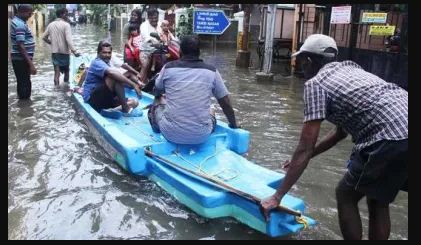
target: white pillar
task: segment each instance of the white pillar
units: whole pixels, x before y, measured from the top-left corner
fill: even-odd
[[[263,68],[263,72],[268,74],[271,70],[273,51],[273,37],[275,24],[276,14],[276,4],[269,4],[268,6],[266,27],[265,44],[264,61]]]
[[[126,6],[127,12],[126,10],[127,18],[128,23],[130,19],[130,17],[131,14],[129,12],[129,6],[127,3]]]
[[[111,11],[110,7],[110,4],[108,4],[108,11],[107,18],[108,26],[108,30],[110,30],[110,24],[111,16],[110,9]]]

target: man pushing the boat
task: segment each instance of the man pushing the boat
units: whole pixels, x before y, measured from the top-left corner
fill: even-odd
[[[135,99],[126,99],[124,87],[127,86],[134,88],[139,97],[141,94],[141,89],[139,85],[125,76],[116,68],[111,66],[110,62],[112,51],[111,43],[106,40],[99,41],[97,52],[97,56],[90,65],[83,87],[83,97],[84,101],[90,104],[95,110],[99,112],[103,109],[113,108],[121,106],[121,109],[124,114],[122,115],[129,115],[133,108],[138,107],[138,101]]]
[[[302,62],[305,78],[309,79],[304,86],[304,124],[302,128],[300,140],[291,160],[286,162],[288,170],[284,180],[278,188],[275,194],[261,202],[264,214],[268,217],[269,211],[279,205],[280,201],[302,174],[310,159],[329,149],[350,133],[355,144],[348,162],[347,171],[336,188],[336,196],[340,228],[344,239],[362,240],[362,225],[357,203],[365,196],[367,200],[369,217],[369,239],[388,239],[390,232],[389,204],[393,202],[400,189],[408,192],[408,92],[394,84],[386,82],[380,78],[363,70],[360,66],[351,61],[336,62],[338,51],[335,40],[328,36],[319,34],[313,34],[308,37],[298,52],[294,54]],[[326,119],[336,126],[330,133],[316,144],[318,138],[321,122]]]

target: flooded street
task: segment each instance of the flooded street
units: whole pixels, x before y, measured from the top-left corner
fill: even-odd
[[[53,70],[49,46],[36,36],[35,65],[39,73],[32,77],[32,96],[30,101],[17,101],[16,80],[10,61],[8,68],[8,239],[272,239],[230,218],[208,219],[199,216],[178,202],[153,182],[146,179],[133,177],[119,168],[94,139],[80,115],[76,111],[66,85],[62,82],[60,87],[54,87]],[[201,57],[218,68],[231,94],[231,100],[241,127],[251,132],[251,143],[249,152],[246,157],[253,162],[273,170],[280,171],[280,164],[289,159],[298,143],[303,117],[303,80],[292,77],[281,77],[284,67],[274,63],[275,79],[274,83],[257,83],[255,77],[258,64],[256,49],[252,46],[253,69],[243,69],[235,67],[236,49],[228,45],[218,44],[216,56],[212,56],[211,44],[202,49]],[[353,145],[350,136],[335,147],[312,160],[302,176],[290,193],[305,200],[306,214],[319,222],[316,226],[296,234],[277,239],[342,239],[338,223],[334,190],[337,183],[345,171],[346,163]],[[408,239],[408,194],[401,192],[391,206],[391,240]],[[81,54],[95,53],[99,41],[107,36],[106,31],[96,25],[72,27],[74,45]],[[363,237],[367,240],[368,214],[365,199],[360,202],[364,233]],[[121,33],[113,33],[111,37],[115,51],[121,54]],[[320,137],[324,136],[334,125],[323,122]],[[227,121],[218,105],[217,119]]]

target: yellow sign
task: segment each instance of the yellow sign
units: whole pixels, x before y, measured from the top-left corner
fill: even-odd
[[[369,35],[384,36],[389,36],[394,35],[395,29],[396,26],[382,25],[372,25],[370,26]]]
[[[362,16],[362,18],[361,22],[364,23],[386,23],[387,15],[387,13],[383,13],[369,12],[364,12]]]

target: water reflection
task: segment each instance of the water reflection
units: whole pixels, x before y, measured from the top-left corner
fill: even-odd
[[[92,137],[70,98],[65,83],[56,89],[53,85],[53,71],[48,46],[37,37],[35,61],[39,74],[32,77],[33,87],[32,100],[19,102],[16,98],[16,82],[10,63],[8,68],[8,239],[212,239],[270,239],[230,218],[208,220],[199,216],[178,202],[154,183],[146,179],[132,177],[118,167]],[[254,79],[258,63],[253,49],[253,69],[235,68],[235,49],[219,44],[215,58],[210,48],[204,48],[201,57],[218,68],[231,94],[233,104],[240,124],[251,133],[252,138],[248,158],[266,167],[279,171],[279,165],[290,157],[297,143],[302,124],[303,112],[303,81],[292,77],[285,78],[279,75],[285,70],[282,66],[273,65],[276,75],[274,83],[257,83]],[[343,174],[345,165],[352,144],[348,138],[336,147],[313,160],[299,182],[292,190],[292,194],[305,198],[308,215],[320,222],[316,227],[281,239],[340,239],[334,195],[334,187]],[[90,25],[73,28],[75,47],[82,53],[95,53],[98,41],[108,36],[105,30]],[[407,208],[407,193],[400,194],[391,209],[392,227],[391,239],[408,239]],[[114,51],[121,52],[121,33],[111,33]],[[361,206],[364,232],[367,238],[367,212],[364,199]],[[326,134],[333,126],[325,122],[320,135]],[[227,121],[218,106],[217,119]]]

